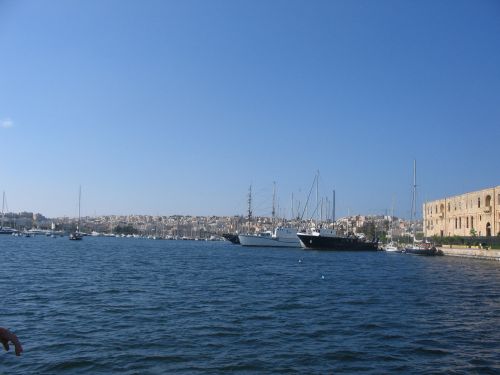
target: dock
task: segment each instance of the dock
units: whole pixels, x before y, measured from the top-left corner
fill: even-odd
[[[443,255],[447,256],[451,256],[471,258],[489,260],[493,260],[500,261],[500,250],[494,249],[487,249],[470,247],[455,247],[443,246],[438,248],[438,250],[442,251]]]

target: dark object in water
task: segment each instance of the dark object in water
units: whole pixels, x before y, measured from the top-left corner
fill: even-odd
[[[240,242],[237,234],[225,233],[226,234],[222,234],[223,238],[224,238],[234,244],[240,244]]]

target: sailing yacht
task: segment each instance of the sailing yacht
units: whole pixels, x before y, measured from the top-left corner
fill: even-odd
[[[409,254],[418,255],[434,256],[435,255],[442,255],[442,252],[438,251],[435,247],[425,244],[417,243],[416,238],[416,190],[417,186],[416,181],[416,160],[414,160],[413,167],[413,191],[412,200],[411,219],[413,243],[409,246],[405,247],[404,252]]]
[[[11,235],[17,233],[17,230],[14,229],[9,227],[4,227],[5,207],[5,192],[3,192],[2,209],[1,219],[0,228],[0,234],[9,234]]]
[[[69,238],[69,240],[82,240],[83,236],[80,232],[79,230],[80,222],[80,216],[81,198],[81,187],[80,185],[79,192],[79,200],[78,217],[78,221],[76,231],[72,233],[70,233]]]
[[[391,214],[391,220],[389,230],[389,234],[390,242],[386,244],[382,247],[383,250],[389,252],[401,252],[401,248],[400,250],[398,246],[393,240],[393,229],[394,223],[393,225],[394,213],[394,201],[393,204]]]
[[[301,247],[300,241],[297,235],[297,230],[294,228],[283,226],[277,226],[273,232],[267,231],[256,234],[238,234],[238,240],[242,246],[255,247]],[[249,206],[248,209],[248,224],[250,229],[250,224],[252,212],[251,205],[252,199],[251,192],[251,188],[250,186],[248,201]],[[274,225],[275,217],[275,185],[273,191],[273,197],[272,220]]]

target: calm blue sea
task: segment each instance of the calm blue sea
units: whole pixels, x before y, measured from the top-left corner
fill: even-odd
[[[138,239],[86,238],[80,242],[45,237],[19,238],[0,236],[0,325],[16,331],[26,350],[20,358],[11,352],[0,352],[0,374],[220,374],[224,373],[261,374],[281,373],[290,374],[500,374],[500,266],[498,262],[445,257],[425,257],[384,253],[320,252],[297,249],[245,248],[224,242],[158,241]]]

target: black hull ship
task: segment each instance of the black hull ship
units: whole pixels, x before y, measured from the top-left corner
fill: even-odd
[[[308,233],[297,233],[303,247],[310,249],[323,250],[348,251],[378,251],[378,241],[371,242],[354,236],[338,236],[334,230],[322,229],[318,232]]]
[[[430,256],[438,256],[443,255],[442,251],[439,250],[434,247],[422,247],[412,246],[404,249],[403,252],[409,254],[415,255]]]

